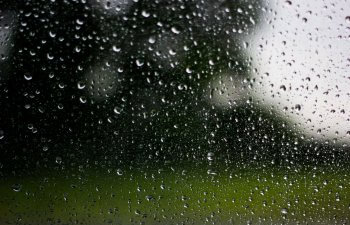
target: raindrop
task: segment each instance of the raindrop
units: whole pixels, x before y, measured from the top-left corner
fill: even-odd
[[[137,66],[139,66],[140,67],[144,65],[144,62],[138,59],[136,61]]]
[[[350,16],[346,16],[345,19],[346,22],[349,23],[350,23]]]
[[[114,45],[113,44],[112,50],[115,52],[120,52],[121,50],[121,48],[119,48]]]
[[[148,18],[150,15],[150,13],[144,10],[142,12],[142,16],[146,18]]]
[[[49,53],[47,53],[47,57],[50,61],[51,60],[55,57],[53,56]]]
[[[176,27],[172,27],[171,30],[174,34],[179,34],[180,32]]]
[[[121,109],[120,108],[116,106],[115,108],[114,106],[114,110],[113,110],[115,114],[119,114],[117,115],[121,114]]]
[[[186,73],[191,74],[193,72],[190,68],[186,68]]]
[[[288,214],[288,210],[286,208],[282,208],[281,210],[281,214],[285,215]]]
[[[122,176],[123,175],[123,171],[121,169],[117,169],[116,173],[117,173],[118,176]]]
[[[172,49],[170,49],[169,52],[170,55],[176,55],[176,51]]]
[[[55,161],[57,164],[61,164],[62,162],[62,158],[58,156],[57,156],[55,160]]]
[[[25,74],[24,76],[25,80],[30,81],[28,80],[32,80],[32,76],[29,74]]]
[[[22,185],[18,184],[13,184],[12,186],[12,190],[16,192],[17,192],[21,191]]]
[[[292,2],[288,0],[285,2],[285,3],[290,6],[291,4],[292,6]]]
[[[4,137],[4,131],[2,130],[0,130],[0,139],[1,141]]]
[[[85,88],[85,84],[82,82],[78,82],[77,85],[78,89],[82,90],[83,89]]]
[[[82,20],[78,19],[77,18],[76,23],[79,25],[83,25],[84,23]]]
[[[155,37],[151,36],[152,37],[149,37],[148,41],[150,44],[154,44],[156,41]]]
[[[148,195],[144,197],[147,199],[145,200],[149,201],[154,200],[154,197],[152,195]]]
[[[87,100],[85,96],[81,96],[79,99],[80,102],[84,104],[85,102],[86,104]]]
[[[56,35],[57,34],[51,31],[49,31],[49,36],[52,38],[54,38]]]
[[[210,152],[207,154],[207,159],[210,161],[214,160],[214,153]]]

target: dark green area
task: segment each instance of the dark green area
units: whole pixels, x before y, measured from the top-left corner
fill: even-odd
[[[101,169],[59,170],[55,172],[40,172],[35,175],[8,179],[2,182],[0,189],[3,196],[0,202],[0,222],[12,224],[139,224],[211,224],[215,222],[221,224],[246,224],[250,221],[254,224],[314,224],[347,223],[349,219],[349,180],[348,169],[338,169],[323,167],[294,170],[286,168],[256,168],[244,169],[237,167],[227,167],[213,171],[210,165],[203,164],[198,167],[182,165],[169,165],[156,168],[122,168],[106,170]]]

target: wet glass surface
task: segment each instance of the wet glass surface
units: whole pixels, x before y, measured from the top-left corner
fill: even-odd
[[[350,2],[346,0],[327,1],[203,0],[58,0],[0,1],[0,194],[0,224],[337,224],[349,224],[349,162],[350,120],[349,116],[350,58]]]

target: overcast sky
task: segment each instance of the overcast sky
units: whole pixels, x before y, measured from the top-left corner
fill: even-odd
[[[350,142],[350,135],[345,135],[350,129],[350,48],[350,17],[350,1],[342,0],[332,1],[306,0],[276,1],[268,2],[269,10],[264,15],[264,20],[250,42],[252,43],[249,49],[254,61],[254,66],[260,71],[254,75],[260,85],[255,85],[255,96],[269,105],[274,105],[278,111],[286,115],[301,125],[302,129],[308,134],[320,138],[337,138],[346,142]]]

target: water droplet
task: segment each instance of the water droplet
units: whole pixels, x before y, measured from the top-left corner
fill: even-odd
[[[176,55],[176,51],[172,49],[170,49],[169,52],[170,55]]]
[[[207,154],[207,159],[210,161],[214,160],[214,153],[210,152]]]
[[[85,96],[81,96],[79,99],[80,102],[84,104],[85,102],[86,104],[87,100]]]
[[[79,25],[83,25],[84,23],[82,20],[78,19],[77,18],[76,23]]]
[[[288,210],[286,208],[282,208],[281,210],[281,214],[285,215],[288,214]]]
[[[83,89],[85,88],[85,84],[82,82],[78,82],[77,85],[78,89],[82,90]]]
[[[120,52],[121,50],[121,48],[119,48],[114,45],[113,44],[112,50],[115,52]]]
[[[295,107],[296,110],[299,111],[301,110],[301,105],[300,104],[296,104]]]
[[[288,6],[292,5],[292,2],[288,0],[285,2]]]
[[[144,62],[139,59],[137,59],[136,62],[137,66],[141,67],[142,66],[144,65]]]
[[[148,18],[150,15],[150,13],[144,10],[142,12],[142,16],[146,18]]]
[[[178,90],[183,90],[184,89],[184,85],[180,84],[178,86]]]
[[[57,156],[55,160],[55,161],[57,164],[61,164],[62,162],[62,158],[58,156]]]
[[[16,192],[17,192],[21,191],[22,185],[18,184],[13,184],[12,186],[12,190]]]
[[[117,171],[116,171],[118,176],[122,176],[123,175],[123,171],[121,169],[117,169]]]
[[[350,16],[346,16],[345,19],[346,22],[349,23],[350,23]]]
[[[54,59],[54,56],[49,53],[47,53],[47,58],[50,60]]]
[[[29,74],[25,74],[24,76],[25,80],[29,80],[27,81],[32,80],[32,76]]]
[[[154,44],[156,41],[155,37],[151,36],[152,37],[149,37],[148,41],[150,44]]]
[[[54,38],[56,35],[57,34],[51,31],[49,31],[49,36],[52,38]]]
[[[145,200],[149,201],[154,200],[154,197],[152,195],[148,195],[144,197],[147,199]]]
[[[2,140],[3,139],[5,135],[4,136],[4,131],[2,130],[0,130],[0,140]]]
[[[113,110],[115,114],[119,114],[117,115],[121,114],[121,109],[120,108],[116,106],[115,108],[114,106],[114,110]]]
[[[191,74],[193,72],[190,68],[186,68],[186,73]]]
[[[171,30],[174,34],[179,34],[180,32],[176,27],[172,27]]]

